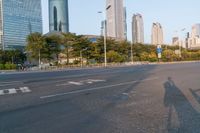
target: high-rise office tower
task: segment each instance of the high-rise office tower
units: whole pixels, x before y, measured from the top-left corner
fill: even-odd
[[[200,48],[200,24],[195,24],[192,26],[192,30],[190,38],[188,38],[188,48],[192,48],[190,49],[196,48]]]
[[[38,32],[42,33],[42,21],[41,4],[41,0],[0,0],[0,49],[9,50],[18,49],[23,50],[26,44],[26,40],[27,36],[28,35],[33,32]]]
[[[107,36],[116,38],[117,39],[122,40],[126,39],[125,34],[125,23],[124,25],[125,16],[123,4],[123,0],[106,0],[106,15],[107,19],[106,17],[107,25]]]
[[[49,28],[50,32],[54,31],[65,32],[65,33],[69,32],[69,26],[68,9],[68,0],[49,0]]]
[[[123,21],[124,25],[124,37],[126,41],[127,39],[127,21],[126,23],[127,19],[127,16],[126,7],[124,7],[124,23]]]
[[[152,44],[155,45],[160,45],[164,43],[163,40],[163,29],[160,23],[153,23],[152,28],[152,37],[151,35],[152,40]]]
[[[189,43],[190,33],[188,31],[186,35],[185,42],[186,48],[189,48]]]
[[[192,26],[192,30],[191,37],[194,37],[192,38],[196,37],[200,37],[200,24],[196,24]]]
[[[173,37],[172,40],[172,45],[175,46],[179,46],[179,37]]]
[[[144,41],[144,32],[143,19],[141,14],[135,14],[133,15],[132,24],[132,39],[133,43],[142,43],[143,45]]]

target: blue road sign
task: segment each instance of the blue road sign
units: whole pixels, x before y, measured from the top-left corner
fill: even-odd
[[[162,53],[162,48],[157,48],[157,53]]]

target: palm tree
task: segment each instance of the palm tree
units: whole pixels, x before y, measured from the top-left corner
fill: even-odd
[[[62,41],[61,41],[65,48],[67,56],[67,65],[69,65],[69,55],[70,51],[69,51],[76,39],[76,35],[71,33],[62,33]]]
[[[38,58],[38,61],[40,67],[41,61],[41,57],[42,59],[41,54],[41,52],[44,48],[45,50],[46,40],[45,42],[45,38],[41,33],[37,33],[38,32],[34,33],[31,33],[31,34],[27,36],[27,44],[26,49],[28,53],[31,53],[31,56],[34,58]]]

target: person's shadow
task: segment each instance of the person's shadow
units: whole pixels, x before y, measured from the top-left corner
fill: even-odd
[[[164,84],[165,91],[164,102],[165,107],[169,108],[168,109],[167,127],[168,133],[200,133],[200,117],[199,112],[198,112],[193,108],[191,104],[185,96],[181,91],[175,84],[171,77],[169,77],[167,81]],[[178,125],[174,125],[174,121],[178,121]],[[176,116],[178,117],[175,117]]]

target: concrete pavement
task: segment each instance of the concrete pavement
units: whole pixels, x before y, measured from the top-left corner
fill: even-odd
[[[6,74],[0,75],[0,133],[53,133],[57,132],[62,133],[118,133],[199,133],[200,129],[200,93],[199,89],[200,69],[200,63],[191,63],[187,64],[150,65],[135,66],[131,66],[116,68],[87,69],[83,70],[60,71],[48,72]]]

